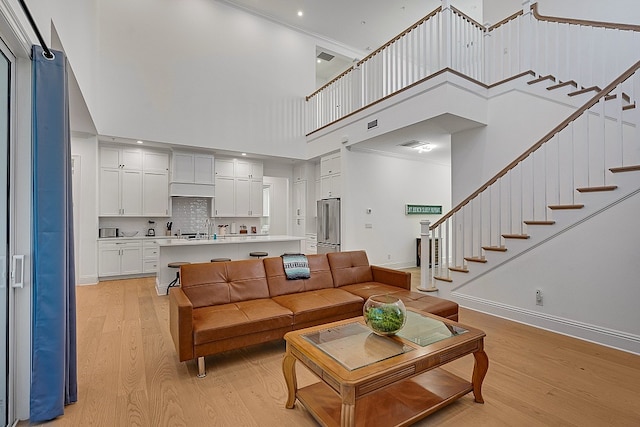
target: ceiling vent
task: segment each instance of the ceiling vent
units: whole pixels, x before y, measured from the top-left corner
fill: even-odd
[[[415,148],[421,146],[425,144],[424,142],[416,140],[411,140],[404,143],[398,145],[401,146],[411,148]]]
[[[328,62],[332,60],[335,56],[327,53],[325,52],[320,52],[317,56],[317,58]]]

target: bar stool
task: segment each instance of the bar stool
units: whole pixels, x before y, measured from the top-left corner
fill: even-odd
[[[212,260],[211,258],[211,262],[228,262],[232,260],[229,258],[213,258]]]
[[[259,259],[263,257],[267,257],[268,255],[268,253],[267,252],[259,251],[253,251],[255,252],[251,252],[248,254],[252,257],[255,257]]]
[[[168,296],[169,292],[169,288],[177,286],[179,285],[180,277],[180,266],[190,264],[190,262],[172,262],[168,264],[169,269],[170,268],[177,268],[178,270],[176,274],[176,278],[168,285],[166,293]]]

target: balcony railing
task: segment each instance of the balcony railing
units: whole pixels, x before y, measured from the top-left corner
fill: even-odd
[[[540,75],[552,74],[559,81],[575,81],[578,86],[602,88],[637,60],[637,49],[619,49],[620,46],[640,46],[640,27],[636,26],[549,17],[539,14],[536,2],[526,1],[521,10],[491,26],[483,26],[451,5],[449,0],[442,0],[442,5],[306,98],[306,133],[310,134],[368,107],[380,102],[444,69],[452,69],[480,82],[488,85],[530,70]]]

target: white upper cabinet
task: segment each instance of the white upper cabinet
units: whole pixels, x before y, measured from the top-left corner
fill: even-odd
[[[321,177],[320,182],[320,193],[319,198],[323,199],[330,198],[337,198],[341,197],[341,160],[340,153],[336,153],[322,158],[320,164],[320,173]]]
[[[101,146],[99,162],[100,166],[99,183],[99,216],[168,216],[168,153],[164,152],[131,147]]]
[[[143,151],[143,165],[142,169],[146,172],[162,172],[168,174],[169,166],[169,154],[165,152],[161,152]]]
[[[237,160],[235,167],[235,178],[240,178],[263,179],[263,166],[262,162],[254,162],[243,160]]]
[[[192,152],[186,152],[174,151],[172,154],[171,166],[170,195],[175,196],[208,197],[213,197],[215,180],[214,169],[214,155]]]
[[[334,174],[338,174],[341,172],[340,161],[340,153],[337,153],[321,158],[320,169],[321,176],[326,176]]]
[[[223,159],[215,158],[215,177],[228,177],[235,178],[235,164],[234,159]]]
[[[215,163],[216,167],[215,213],[216,217],[259,217],[263,215],[263,163],[254,161],[218,158]]]

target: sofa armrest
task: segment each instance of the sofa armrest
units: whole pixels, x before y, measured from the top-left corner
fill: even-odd
[[[170,332],[180,361],[190,360],[194,358],[193,323],[193,305],[181,288],[170,288],[169,298],[170,302]]]
[[[401,288],[409,290],[411,289],[411,273],[377,266],[371,266],[371,269],[374,281]]]

